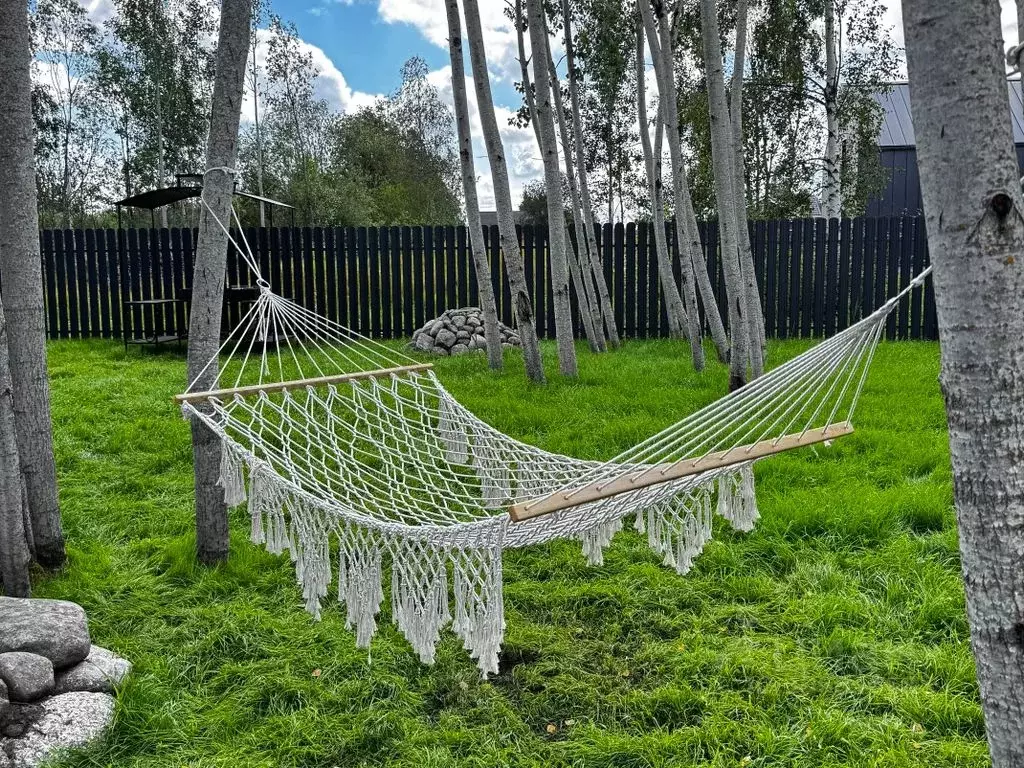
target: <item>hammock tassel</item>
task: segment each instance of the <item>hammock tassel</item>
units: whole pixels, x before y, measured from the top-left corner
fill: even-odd
[[[646,510],[646,520],[643,524],[647,533],[649,545],[654,552],[662,555],[664,565],[674,568],[681,576],[689,571],[711,537],[711,518],[710,489],[704,485],[671,499],[654,504]]]
[[[381,550],[373,534],[350,523],[339,535],[338,600],[346,606],[346,629],[355,629],[357,647],[364,649],[369,647],[370,642],[377,629],[376,618],[383,600],[381,557]]]
[[[222,441],[221,448],[220,476],[217,483],[224,489],[224,502],[229,507],[235,507],[246,501],[246,492],[243,473],[242,461],[233,449],[229,447],[227,441]]]
[[[451,620],[448,601],[447,555],[429,544],[407,540],[403,542],[398,540],[392,562],[392,619],[424,663],[433,663],[441,628]]]
[[[293,509],[291,518],[294,541],[293,554],[295,558],[296,577],[302,588],[306,610],[319,621],[320,615],[321,599],[327,595],[329,584],[332,578],[331,571],[329,545],[330,540],[329,533],[331,527],[327,513],[306,502],[299,501]]]
[[[719,515],[729,521],[735,530],[743,532],[750,532],[760,516],[757,506],[752,465],[746,464],[736,471],[721,475],[718,480],[718,500],[717,511]]]
[[[589,566],[603,566],[603,552],[610,544],[614,535],[622,529],[622,518],[616,518],[610,521],[604,522],[582,533],[580,537],[583,547],[583,553]]]
[[[498,655],[505,628],[504,622],[501,549],[497,547],[461,550],[452,553],[453,587],[455,602],[455,613],[452,628],[472,657],[477,660],[483,678],[498,671]]]

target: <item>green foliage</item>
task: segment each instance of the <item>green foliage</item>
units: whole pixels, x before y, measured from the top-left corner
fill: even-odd
[[[214,570],[195,565],[189,433],[169,399],[184,384],[184,362],[175,356],[125,355],[117,344],[98,342],[57,342],[49,345],[58,465],[70,563],[60,574],[36,578],[36,595],[77,600],[87,608],[94,640],[133,659],[136,669],[120,697],[109,739],[58,764],[65,766],[313,767],[398,765],[403,766],[904,766],[980,768],[989,764],[964,608],[944,412],[937,382],[938,346],[930,343],[882,343],[855,419],[857,433],[832,445],[776,457],[756,467],[762,519],[753,534],[738,534],[716,521],[716,537],[685,578],[662,566],[638,534],[618,534],[600,568],[586,567],[578,542],[558,542],[505,554],[507,633],[500,674],[484,682],[458,641],[446,632],[435,667],[422,667],[383,611],[371,653],[358,650],[336,603],[317,624],[304,613],[290,563],[248,543],[245,514],[233,511],[231,560]],[[530,386],[513,351],[502,373],[489,372],[480,357],[446,358],[436,362],[439,377],[466,405],[509,434],[556,451],[597,459],[610,456],[725,393],[727,369],[716,364],[696,375],[677,343],[629,342],[615,355],[580,355],[580,379]],[[768,362],[776,364],[806,349],[806,342],[771,343]],[[544,345],[546,363],[554,371],[555,347]]]

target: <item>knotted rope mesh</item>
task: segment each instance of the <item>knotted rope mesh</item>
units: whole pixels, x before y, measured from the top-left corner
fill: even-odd
[[[431,663],[444,626],[450,625],[485,674],[495,672],[503,633],[502,550],[560,538],[577,538],[589,563],[600,564],[604,550],[629,515],[667,566],[685,574],[711,536],[713,511],[741,530],[750,530],[758,517],[751,464],[761,455],[754,447],[850,422],[887,315],[922,276],[864,320],[607,462],[581,460],[545,451],[499,432],[457,402],[427,366],[273,293],[261,278],[261,294],[210,364],[218,368],[215,391],[182,395],[184,416],[201,420],[223,440],[221,482],[230,506],[248,501],[252,539],[275,553],[289,552],[308,611],[319,617],[322,600],[335,590],[360,647],[369,646],[384,599],[385,569],[390,568],[391,618],[425,663]],[[514,523],[507,512],[513,504],[524,510],[555,500],[557,511]],[[239,249],[256,275],[259,267],[246,246]]]

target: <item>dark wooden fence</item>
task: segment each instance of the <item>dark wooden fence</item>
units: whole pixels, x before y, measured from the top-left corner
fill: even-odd
[[[477,304],[477,286],[465,228],[448,226],[424,227],[332,227],[253,229],[245,233],[275,291],[364,334],[379,338],[405,337],[444,309]],[[751,234],[768,335],[778,338],[828,336],[848,326],[896,292],[929,262],[922,218],[863,218],[850,220],[792,220],[751,222]],[[191,229],[132,229],[128,230],[55,230],[41,232],[48,332],[49,338],[119,337],[147,335],[179,332],[185,320],[184,306],[167,303],[123,311],[122,301],[179,298],[191,287],[195,234]],[[626,338],[659,337],[667,334],[651,226],[631,224],[599,227],[598,240],[618,322]],[[524,226],[519,235],[529,284],[534,290],[538,333],[553,338],[554,326],[545,231]],[[934,303],[930,283],[914,291],[889,319],[888,338],[936,339]],[[512,299],[498,251],[496,226],[485,231],[502,320],[512,324]],[[714,223],[701,226],[712,281],[724,315],[725,294],[718,254],[718,227]],[[253,285],[253,275],[234,251],[229,253],[227,282],[231,286]],[[228,307],[228,323],[237,321],[241,308],[236,303]]]

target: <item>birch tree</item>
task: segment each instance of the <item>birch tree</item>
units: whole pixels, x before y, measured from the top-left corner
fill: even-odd
[[[476,179],[465,77],[460,14],[458,0],[446,0],[445,4],[448,24],[448,36],[453,94],[467,225],[469,230],[472,254],[476,271],[479,297],[483,317],[489,367],[495,370],[502,369],[502,350],[494,288],[491,278],[491,272],[485,248],[476,185]]]
[[[736,221],[740,266],[746,293],[746,302],[750,336],[752,376],[757,377],[763,373],[763,358],[766,342],[763,310],[757,281],[749,232],[746,196],[745,149],[743,126],[743,89],[747,42],[748,0],[736,0],[735,38],[736,42],[730,91],[730,104],[729,108],[732,133],[733,204]]]
[[[747,293],[740,266],[735,197],[735,179],[733,172],[734,152],[732,146],[732,132],[725,91],[716,0],[701,0],[700,10],[705,70],[708,95],[714,176],[721,246],[721,258],[727,293],[730,342],[730,392],[746,384],[751,349],[747,315]]]
[[[595,315],[596,306],[589,276],[589,266],[581,270],[579,260],[579,244],[583,236],[579,210],[578,193],[572,166],[564,152],[566,160],[566,181],[570,198],[569,210],[576,236],[576,249],[574,251],[566,230],[565,247],[571,277],[577,296],[586,338],[591,350],[595,352],[604,351],[605,347],[601,318]],[[522,79],[521,83],[527,114],[527,119],[532,128],[539,152],[541,141],[536,111],[535,93],[529,70],[529,61],[525,49],[525,22],[522,10],[522,0],[518,0],[511,10],[516,29],[520,68]],[[548,47],[546,55],[555,99],[555,112],[564,147],[568,145],[564,122],[564,112],[561,104],[557,73]],[[535,198],[542,202],[544,209],[543,220],[546,227],[548,220],[547,210],[548,198],[546,186],[543,186],[543,193]],[[522,190],[526,201],[530,184]],[[520,213],[525,210],[521,202]],[[559,205],[563,203],[560,194]]]
[[[660,157],[664,124],[660,119],[656,120],[656,150],[652,147],[647,110],[647,94],[645,84],[645,57],[644,32],[642,26],[637,28],[636,49],[637,108],[641,146],[644,157],[648,186],[648,193],[651,201],[655,246],[659,277],[665,302],[665,307],[671,337],[679,339],[689,338],[686,312],[673,271],[667,242],[664,215],[663,184],[660,173],[661,167]],[[701,344],[699,336],[690,343]]]
[[[233,193],[233,169],[236,159],[245,69],[250,37],[251,0],[225,0],[222,4],[206,165],[203,187],[203,203],[195,259],[188,353],[188,378],[199,390],[210,389],[217,375],[216,362],[203,369],[216,355],[219,346],[228,236],[212,217],[229,223]],[[220,439],[197,418],[192,424],[196,511],[197,553],[200,563],[211,564],[225,560],[228,554],[229,534],[223,489],[219,484],[221,450]]]
[[[1020,564],[1024,545],[1024,279],[1024,206],[1007,107],[999,4],[985,0],[938,4],[927,0],[903,0],[903,15],[919,169],[935,292],[942,362],[940,376],[947,412],[962,565],[972,643],[993,767],[1016,768],[1024,764],[1024,574]]]
[[[549,266],[552,283],[557,345],[560,371],[563,375],[573,377],[577,375],[577,368],[569,287],[568,267],[565,248],[565,219],[561,204],[561,182],[552,108],[551,90],[547,70],[547,34],[542,0],[525,0],[534,73],[535,105],[547,196],[549,239]]]
[[[545,379],[534,323],[533,306],[525,276],[525,270],[515,226],[506,160],[495,113],[483,40],[482,27],[477,0],[465,0],[464,6],[467,35],[470,46],[470,57],[481,124],[488,155],[497,212],[500,244],[511,289],[514,299],[517,325],[522,345],[527,376],[532,381],[542,383]]]
[[[562,0],[561,7],[568,78],[568,86],[572,119],[573,146],[583,221],[584,240],[580,247],[584,246],[598,291],[601,315],[604,321],[606,335],[611,348],[619,347],[619,335],[608,287],[594,233],[595,223],[588,179],[580,105],[578,74],[575,61],[575,47],[571,24],[571,16],[568,0]],[[565,146],[566,164],[570,164],[569,147]]]
[[[30,593],[29,563],[31,559],[26,530],[19,457],[16,433],[13,390],[8,352],[6,319],[4,315],[2,299],[0,301],[0,578],[4,594],[14,597],[28,597]]]
[[[569,153],[571,145],[565,118],[565,112],[557,70],[548,44],[546,54],[551,83],[551,90],[554,100],[554,112],[563,150],[561,157],[564,161],[566,181],[570,196],[570,215],[575,236],[575,246],[566,231],[565,249],[586,335],[592,351],[600,352],[605,351],[607,338],[603,329],[603,320],[589,259],[586,254],[585,236],[584,231],[586,225],[582,219],[580,194],[575,168]],[[536,125],[536,115],[534,110],[532,122]]]
[[[26,6],[18,0],[0,0],[0,79],[0,176],[6,187],[0,198],[0,278],[3,284],[2,299],[6,311],[9,360],[18,451],[37,561],[46,568],[60,567],[66,557],[58,502],[46,360],[42,265],[39,249],[39,233],[34,156],[34,127],[31,102],[30,37]]]
[[[824,0],[824,27],[825,79],[823,89],[825,115],[826,119],[826,139],[823,166],[823,198],[822,205],[825,218],[840,218],[842,211],[840,157],[839,147],[838,62],[835,0]]]
[[[638,0],[642,20],[647,36],[659,91],[659,115],[665,125],[672,167],[673,190],[675,202],[675,226],[680,249],[681,275],[681,291],[690,327],[689,335],[691,339],[701,337],[695,283],[699,284],[704,312],[719,359],[725,362],[729,354],[729,342],[720,316],[707,271],[688,183],[685,162],[683,158],[679,130],[678,101],[674,82],[672,44],[666,5],[669,0],[655,0],[658,17],[656,22],[649,0]],[[694,366],[700,371],[704,366],[703,348],[693,344]]]

